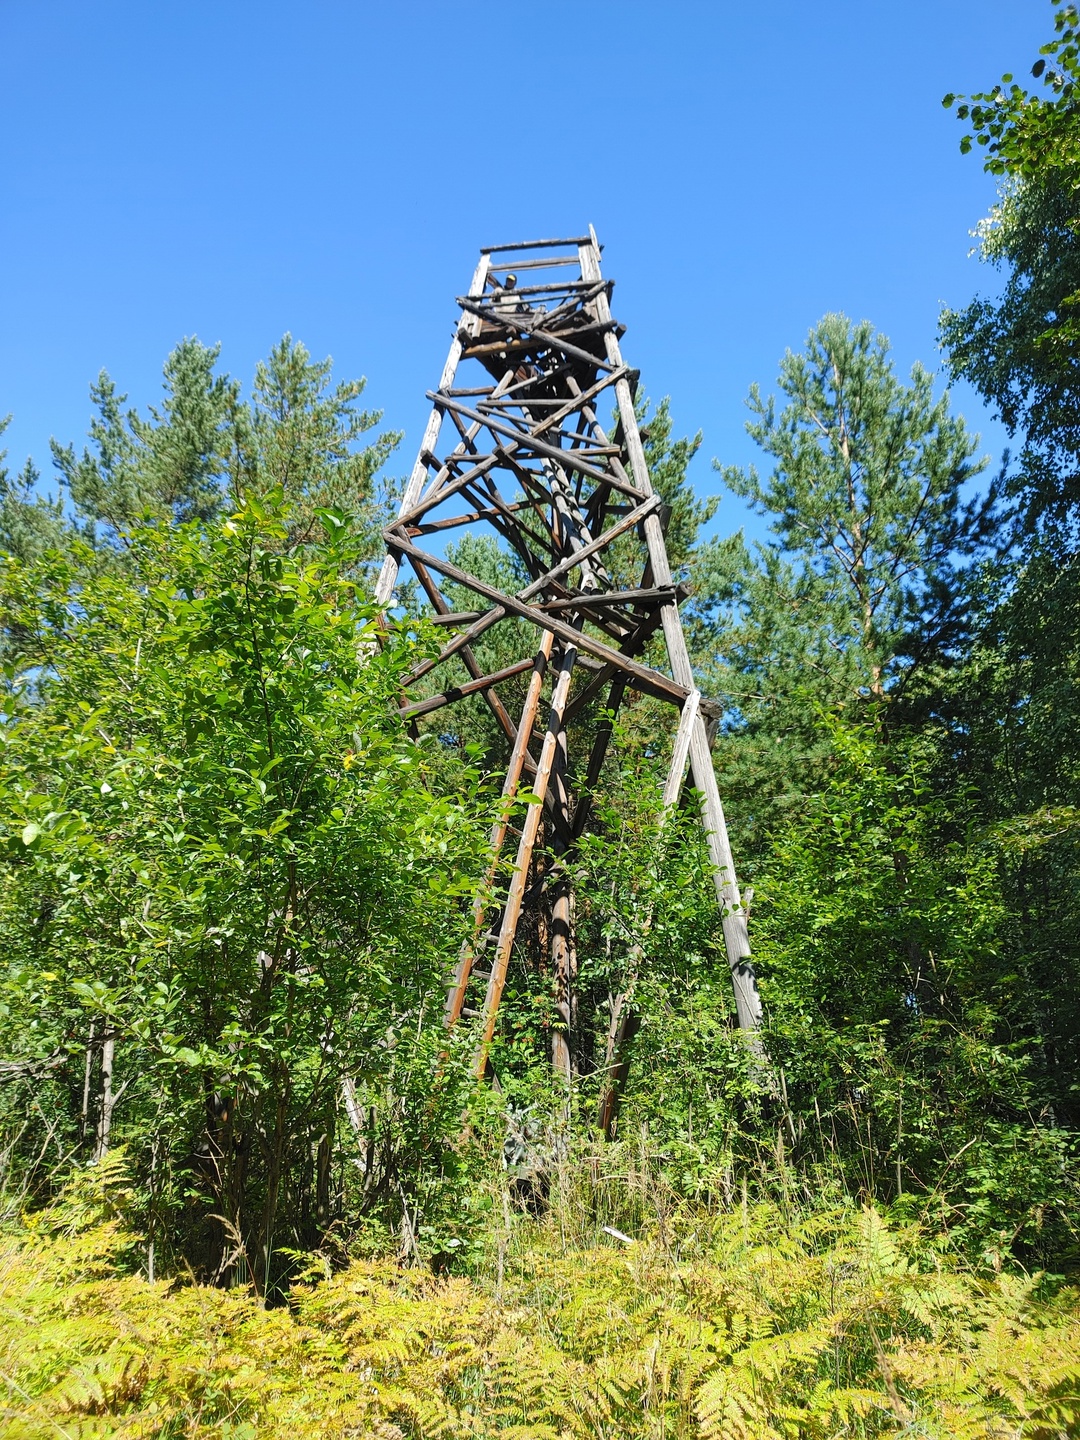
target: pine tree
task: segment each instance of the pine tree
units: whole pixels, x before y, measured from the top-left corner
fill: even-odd
[[[763,797],[796,794],[811,780],[818,755],[816,707],[894,705],[916,678],[955,649],[965,630],[963,568],[991,539],[996,493],[968,500],[964,490],[985,465],[962,418],[950,413],[948,396],[934,397],[932,376],[917,363],[906,386],[895,374],[887,340],[866,322],[853,324],[843,315],[828,315],[810,332],[805,349],[782,359],[779,384],[787,403],[780,409],[755,386],[750,391],[748,432],[775,463],[771,474],[715,463],[727,487],[770,520],[771,539],[751,550],[739,536],[704,547],[695,562],[694,640],[709,689],[729,700],[729,741],[723,753],[736,772],[727,783],[754,795],[753,814],[761,819]]]
[[[4,463],[8,452],[0,449],[0,553],[26,560],[34,558],[45,549],[60,542],[63,529],[63,502],[57,498],[41,496],[37,489],[41,476],[29,457],[19,474],[13,477]],[[0,418],[0,437],[5,432],[12,418],[8,416]]]

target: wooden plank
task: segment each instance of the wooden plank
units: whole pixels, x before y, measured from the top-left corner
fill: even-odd
[[[473,935],[470,943],[463,947],[456,971],[454,983],[448,996],[445,1017],[446,1028],[452,1028],[460,1017],[476,951],[477,941],[483,925],[485,896],[493,884],[509,823],[509,812],[519,784],[540,701],[545,673],[552,651],[554,637],[548,632],[541,636],[540,645],[533,662],[533,670],[517,729],[517,738],[511,752],[503,787],[501,813],[492,830],[489,843],[490,861],[485,883],[478,891],[473,907]]]
[[[491,265],[490,269],[492,273],[504,273],[535,269],[578,266],[578,260],[576,256],[572,257],[541,257]]]
[[[480,298],[482,304],[505,303],[507,298],[520,297],[528,295],[565,295],[566,299],[557,309],[548,313],[549,317],[558,314],[564,306],[576,307],[584,304],[602,289],[610,288],[613,282],[603,281],[568,280],[543,284],[521,286],[516,285],[510,290],[503,289],[489,271],[487,283],[499,288],[499,295],[483,294]],[[468,295],[454,297],[457,304],[474,297]]]
[[[572,555],[567,557],[519,593],[519,599],[528,600],[541,591],[547,584],[576,567],[584,559],[606,547],[641,522],[660,505],[659,497],[651,498],[632,510],[618,522]]]
[[[549,530],[543,535],[534,530],[509,508],[489,475],[485,477],[486,491],[474,491],[471,486],[466,488],[465,493],[472,502],[478,505],[482,499],[487,498],[492,502],[489,522],[503,533],[509,542],[517,548],[526,564],[534,574],[539,570],[540,562],[524,547],[516,544],[514,537],[516,533],[526,537],[541,551],[555,553],[553,538]]]
[[[443,483],[449,476],[452,467],[459,466],[470,458],[469,449],[480,427],[474,426],[468,435],[464,435],[462,440],[442,464],[434,453],[421,450],[420,458],[427,465],[437,467],[437,473],[422,487],[420,498],[425,502],[443,493]],[[513,377],[513,370],[507,370],[498,382],[488,393],[495,396],[506,392]],[[491,458],[475,455],[475,446],[471,446],[474,454],[470,457],[478,464]],[[458,419],[454,417],[460,431],[462,427]]]
[[[489,408],[513,408],[520,409],[525,403],[530,410],[545,406],[561,406],[565,403],[562,399],[534,397],[524,402],[516,397],[496,399],[482,399],[477,402],[483,411]],[[457,387],[445,392],[457,398],[480,395],[485,396],[490,394],[489,390],[477,390],[469,391]]]
[[[546,417],[538,423],[530,426],[530,434],[543,434],[550,426],[560,422],[580,409],[582,405],[590,401],[615,383],[621,372],[616,370],[601,377],[585,391],[581,391],[570,375],[566,377],[568,383],[579,392],[568,401],[550,403],[560,403],[561,407],[557,413]],[[528,408],[537,402],[530,400],[520,400],[522,408]],[[629,373],[624,366],[622,373]],[[508,398],[510,392],[504,392]],[[515,402],[510,398],[509,403]]]
[[[677,802],[682,786],[688,760],[693,729],[700,710],[700,692],[695,688],[686,700],[681,713],[662,801],[662,823]]]
[[[417,459],[399,504],[399,516],[405,514],[417,501],[427,477],[427,470],[421,459],[425,452],[433,452],[442,422],[442,413],[434,406],[422,437]],[[398,562],[389,552],[384,560],[374,591],[375,605],[381,609],[389,602],[397,579]],[[455,332],[442,373],[439,390],[451,387],[461,357],[464,339],[459,328]],[[490,265],[490,255],[482,254],[469,288],[469,296],[479,296],[483,294]]]
[[[727,957],[732,977],[739,1027],[752,1033],[760,1028],[763,1013],[751,962],[747,929],[724,815],[703,720],[700,710],[691,732],[690,761],[695,786],[703,793],[706,836],[721,915]],[[628,454],[635,478],[644,492],[652,493],[629,381],[622,379],[616,382],[616,397]],[[661,614],[669,658],[675,678],[687,686],[687,693],[696,688],[677,605],[663,606]],[[656,584],[666,586],[672,582],[659,516],[653,514],[644,521],[645,539]],[[583,278],[599,279],[599,245],[592,231],[590,243],[579,250]],[[604,337],[607,356],[614,367],[623,364],[618,339],[611,330]],[[606,294],[601,291],[591,303],[599,319],[610,316]]]
[[[516,729],[511,718],[497,695],[493,694],[489,687],[478,687],[484,689],[484,699],[499,725],[512,743],[516,738]],[[414,559],[411,562],[430,602],[437,611],[446,612],[450,609],[425,568]],[[482,677],[483,672],[468,644],[461,648],[461,658],[474,681]]]
[[[554,1007],[558,1022],[551,1032],[551,1057],[553,1070],[568,1086],[572,1078],[572,1052],[574,976],[572,928],[572,902],[570,885],[566,875],[560,875],[556,882],[556,891],[551,913],[551,963],[554,982]]]
[[[457,476],[452,482],[437,489],[441,477],[449,475],[449,466],[465,458],[452,454],[433,481],[423,500],[407,512],[398,513],[396,525],[407,525],[459,491],[465,483],[470,483],[499,465],[507,462],[523,441],[514,439],[509,445],[497,446],[493,454],[462,475]],[[549,423],[553,423],[575,410],[577,402],[572,402],[540,424],[538,431],[544,430]],[[591,395],[611,386],[617,376],[613,374],[591,387],[586,394]],[[522,438],[526,433],[514,427],[506,427],[508,434]],[[638,498],[638,492],[627,486],[625,491],[633,498]],[[502,382],[493,390],[482,393],[496,395],[500,393]],[[508,387],[503,393],[508,395],[511,389],[520,387]],[[478,417],[482,422],[486,425],[486,417]],[[478,412],[466,411],[470,415]]]
[[[541,349],[546,350],[555,349],[586,365],[593,371],[612,370],[612,366],[597,358],[594,354],[578,347],[560,337],[534,328],[527,332],[530,339],[497,341],[467,345],[463,351],[466,358],[478,358],[485,355],[505,355],[530,353]],[[539,346],[533,344],[534,339],[544,342]],[[500,322],[505,325],[511,324],[508,318]]]
[[[533,668],[534,660],[530,658],[511,665],[499,671],[463,683],[426,700],[411,703],[398,711],[400,718],[407,720],[431,713],[466,696],[488,689]]]
[[[449,612],[427,617],[431,623],[441,626],[446,625],[467,625],[473,623],[487,613],[486,611],[474,611],[463,612]]]
[[[427,534],[454,528],[488,519],[493,513],[499,513],[491,506],[468,512],[460,516],[453,516],[443,520],[430,522],[409,528],[409,534]],[[504,513],[512,513],[533,508],[533,501],[520,501],[507,504],[501,507]]]
[[[554,684],[547,728],[532,787],[535,798],[528,807],[517,852],[515,866],[503,915],[482,1014],[481,1035],[475,1061],[475,1073],[482,1078],[485,1073],[498,1010],[505,983],[511,953],[554,759],[577,652],[572,639],[564,646]]]
[[[410,542],[395,536],[390,536],[387,543],[492,602],[493,606],[530,621],[539,628],[551,630],[557,637],[574,644],[625,671],[631,677],[635,687],[664,700],[682,705],[690,688],[648,667],[640,665],[584,632],[580,632],[514,596],[509,596],[473,577],[443,558],[424,552]]]
[[[519,319],[509,314],[501,314],[496,318],[492,310],[469,301],[458,301],[466,312],[510,330],[515,330],[521,335],[543,342],[543,348],[556,349],[562,353],[582,361],[595,370],[614,369],[614,365],[575,345],[567,338],[544,327],[536,327],[525,314]],[[599,331],[605,338],[616,329],[616,322],[612,320],[609,313],[607,317],[574,333],[586,333],[591,330]],[[482,353],[477,347],[465,346],[469,354],[494,353],[500,348],[498,344],[484,346]],[[506,349],[514,348],[519,342],[507,342]]]
[[[518,296],[526,296],[550,294],[575,294],[580,299],[582,295],[594,293],[595,283],[578,279],[545,284],[525,285],[516,285],[511,293]],[[601,281],[604,288],[613,285],[613,281]],[[489,276],[489,284],[499,283]],[[493,271],[501,267],[491,267]],[[576,259],[569,263],[576,263]]]
[[[604,441],[608,438],[596,415],[595,411],[588,402],[590,398],[587,393],[581,393],[579,401],[583,413],[593,430],[595,436]],[[613,458],[610,463],[613,473],[628,487],[633,488],[634,482],[630,473],[623,464],[621,458],[622,447],[620,443],[620,458]],[[568,377],[568,386],[573,391],[581,391],[573,377]],[[623,378],[618,372],[614,372],[612,379]],[[618,429],[612,438],[613,444],[618,439]],[[627,379],[632,372],[626,371]]]
[[[568,363],[564,363],[553,370],[539,374],[528,376],[512,385],[507,386],[502,393],[507,396],[516,395],[540,385],[549,387],[570,373],[573,367]]]
[[[550,341],[557,346],[601,369],[606,368],[604,359],[573,344],[574,340],[620,330],[619,322],[612,319],[586,322],[565,330],[560,328],[561,322],[577,313],[576,302],[570,302],[549,313],[527,308],[516,313],[506,309],[505,301],[490,299],[483,305],[460,296],[457,303],[467,313],[476,317],[482,322],[476,338],[479,342],[494,329],[516,331],[522,341],[527,343],[535,337]],[[516,346],[519,341],[503,341]],[[472,353],[473,347],[467,344],[466,349]],[[511,296],[518,294],[516,290],[507,293]]]
[[[687,590],[683,587],[641,589],[622,591],[616,590],[576,595],[567,598],[542,602],[541,607],[550,613],[577,608],[587,609],[610,607],[622,604],[669,603],[679,589]]]
[[[620,673],[615,666],[604,665],[597,668],[595,675],[584,690],[579,693],[570,704],[566,718],[567,727],[571,726],[593,703],[602,689]],[[660,625],[659,611],[654,611],[620,646],[621,652],[631,656],[640,653]]]
[[[409,686],[454,655],[458,653],[495,624],[505,617],[506,612],[500,607],[495,607],[482,614],[467,630],[446,645],[436,657],[423,661],[411,671],[401,683],[405,686]]]
[[[492,415],[481,415],[452,397],[428,391],[427,398],[450,409],[457,410],[459,414],[483,424],[494,433],[514,440],[516,450],[524,446],[560,463],[566,467],[584,474],[598,483],[614,486],[635,498],[642,498],[649,493],[619,480],[611,474],[574,458],[574,453],[548,444],[531,432],[525,432]]]
[[[481,359],[486,356],[498,356],[503,358],[513,356],[525,356],[537,349],[529,339],[512,339],[505,337],[494,341],[483,341],[482,337],[475,343],[471,343],[462,351],[466,359]]]
[[[409,526],[433,508],[450,498],[465,486],[480,478],[505,458],[505,449],[500,449],[493,453],[491,457],[463,474],[456,477],[448,484],[443,485],[437,493],[430,493],[408,510],[397,517],[391,529],[397,526]]]
[[[505,253],[536,249],[559,247],[579,247],[590,243],[590,237],[557,239],[548,238],[530,241],[520,241],[503,245],[487,246],[481,247],[481,255],[487,255],[498,253]]]

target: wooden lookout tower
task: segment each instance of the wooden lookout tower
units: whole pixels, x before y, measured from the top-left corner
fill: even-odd
[[[673,581],[665,545],[666,509],[652,488],[634,405],[638,374],[624,363],[619,344],[624,329],[610,314],[612,282],[601,277],[601,247],[591,226],[587,236],[486,247],[481,253],[438,385],[428,396],[433,408],[396,519],[384,532],[387,550],[375,597],[383,608],[391,604],[402,561],[407,561],[447,638],[437,658],[418,665],[408,678],[402,717],[415,720],[471,695],[483,698],[506,742],[505,797],[532,795],[519,830],[500,820],[491,834],[491,885],[475,904],[475,941],[462,953],[447,1000],[446,1023],[476,1025],[476,1072],[484,1073],[525,897],[544,887],[558,1023],[552,1037],[552,1063],[569,1076],[573,981],[570,896],[565,867],[551,861],[570,852],[583,831],[619,706],[635,690],[670,704],[675,737],[663,809],[676,803],[688,765],[701,805],[740,1027],[756,1031],[761,1013],[731,850],[710,752],[709,707],[696,689],[678,607],[686,591]],[[518,588],[500,586],[444,558],[443,538],[464,527],[493,535],[529,581]],[[524,645],[509,665],[487,674],[476,656],[478,638],[500,625]],[[635,578],[616,580],[610,557],[614,545],[640,549]],[[659,630],[667,663],[658,669],[639,658]],[[443,591],[474,597],[473,609],[455,609]],[[500,854],[516,839],[514,865],[499,864]]]

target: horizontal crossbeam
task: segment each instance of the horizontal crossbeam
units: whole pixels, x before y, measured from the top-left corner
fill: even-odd
[[[484,583],[443,558],[430,554],[388,530],[386,537],[390,549],[404,554],[489,600],[494,608],[526,620],[572,645],[579,646],[603,661],[625,671],[636,688],[664,700],[681,706],[689,693],[689,689],[650,667],[639,665],[584,631],[580,631],[537,608]]]

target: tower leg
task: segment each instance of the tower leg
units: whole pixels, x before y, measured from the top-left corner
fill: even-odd
[[[553,688],[549,720],[533,786],[535,798],[528,808],[503,916],[483,1010],[481,1037],[475,1061],[476,1074],[482,1078],[485,1073],[499,1005],[505,985],[511,952],[526,888],[541,817],[554,763],[577,652],[573,645],[565,644]]]

